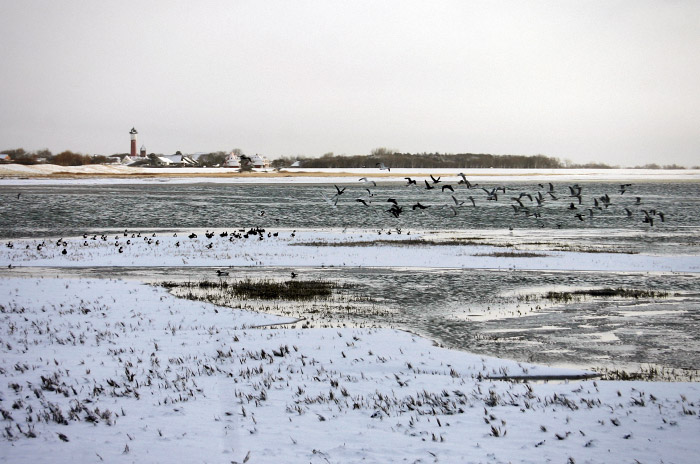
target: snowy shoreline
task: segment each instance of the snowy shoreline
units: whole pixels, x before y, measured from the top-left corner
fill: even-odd
[[[481,182],[504,182],[508,181],[541,182],[549,180],[573,182],[594,181],[606,182],[629,181],[639,182],[656,181],[700,182],[700,170],[694,169],[673,170],[633,169],[501,169],[497,168],[459,169],[396,168],[389,172],[371,168],[345,169],[285,169],[278,172],[271,170],[240,173],[236,169],[224,168],[133,168],[125,166],[97,165],[70,167],[51,165],[25,165],[5,164],[0,166],[0,185],[57,185],[70,184],[95,185],[149,183],[222,183],[245,184],[284,183],[313,184],[318,183],[349,183],[358,181],[354,177],[369,177],[376,182],[405,182],[404,176],[426,177],[432,174],[459,179],[458,175],[461,171],[469,178],[473,178]]]
[[[196,230],[196,238],[189,238],[189,233],[158,233],[138,235],[134,232],[105,234],[82,237],[59,237],[7,239],[4,247],[0,248],[0,267],[92,267],[205,266],[236,267],[259,266],[296,267],[381,267],[418,268],[533,270],[562,270],[624,272],[700,272],[700,255],[664,255],[559,251],[544,250],[538,254],[520,257],[515,253],[508,257],[493,255],[502,248],[485,245],[446,245],[424,240],[431,235],[425,233],[382,235],[384,242],[381,246],[368,246],[377,236],[375,231],[320,231],[306,230],[279,232],[277,236],[243,238],[221,237],[219,229],[211,231],[211,238],[205,237],[206,230]]]

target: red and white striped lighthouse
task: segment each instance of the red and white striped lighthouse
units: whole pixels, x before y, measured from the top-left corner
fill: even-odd
[[[138,133],[135,128],[132,127],[131,132],[130,130],[131,140],[131,146],[130,155],[132,158],[137,156],[137,135]]]

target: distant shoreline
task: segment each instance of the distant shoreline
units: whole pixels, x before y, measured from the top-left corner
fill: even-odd
[[[120,182],[183,181],[248,183],[279,182],[301,183],[340,182],[356,182],[359,178],[366,177],[376,182],[404,182],[405,177],[421,178],[431,175],[445,177],[444,181],[457,182],[459,172],[478,181],[536,181],[545,182],[549,180],[576,181],[613,181],[622,180],[645,181],[700,181],[700,169],[667,170],[663,169],[515,169],[493,168],[462,169],[440,168],[397,168],[390,171],[373,168],[320,168],[316,169],[294,168],[277,171],[269,169],[241,173],[232,168],[149,168],[114,165],[97,165],[75,166],[1,164],[0,169],[0,184],[20,184],[27,180],[36,181],[82,182],[93,180],[104,182],[113,179]]]

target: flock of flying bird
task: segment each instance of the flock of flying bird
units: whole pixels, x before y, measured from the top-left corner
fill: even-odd
[[[443,181],[441,177],[436,177],[431,174],[428,179],[418,180],[407,176],[405,186],[417,190],[434,191],[429,199],[438,200],[438,204],[428,204],[426,200],[413,202],[408,205],[400,205],[396,198],[383,198],[379,201],[372,188],[377,187],[376,182],[366,177],[358,179],[363,183],[362,194],[353,201],[366,207],[381,205],[384,212],[398,218],[406,211],[424,210],[431,207],[451,210],[454,216],[458,215],[459,209],[465,206],[475,208],[483,200],[496,203],[507,199],[515,215],[536,218],[542,217],[543,205],[555,203],[569,203],[567,208],[571,213],[571,217],[583,221],[592,219],[598,214],[608,210],[613,204],[621,206],[626,218],[634,218],[635,212],[631,209],[643,204],[641,197],[635,196],[630,200],[626,200],[633,195],[628,194],[622,202],[621,197],[633,186],[629,183],[619,184],[617,191],[618,198],[613,200],[608,192],[598,196],[584,197],[584,187],[578,184],[569,185],[566,190],[556,191],[554,184],[550,182],[537,184],[539,188],[535,192],[519,191],[511,187],[502,186],[486,187],[470,182],[463,173],[459,173],[459,179],[456,185]],[[656,221],[665,222],[666,218],[664,212],[654,209],[637,209],[642,215],[642,222],[652,227]],[[335,186],[335,193],[330,196],[323,193],[324,200],[335,209],[342,195],[346,194],[348,187]],[[463,192],[468,195],[463,199],[458,197]],[[380,165],[380,169],[390,169]],[[545,227],[541,222],[539,227]]]

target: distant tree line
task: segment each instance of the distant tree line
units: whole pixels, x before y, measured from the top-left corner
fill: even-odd
[[[374,149],[369,155],[335,155],[331,151],[318,158],[312,157],[284,157],[273,160],[271,164],[273,168],[286,168],[298,161],[300,168],[374,168],[380,163],[392,168],[462,168],[467,169],[486,168],[554,169],[565,168],[606,169],[620,167],[599,163],[576,164],[543,155],[501,155],[468,153],[458,154],[424,153],[402,153],[392,149],[382,147]],[[118,153],[109,157],[101,155],[86,155],[67,150],[54,155],[48,148],[29,152],[21,148],[1,150],[0,153],[9,155],[13,163],[28,165],[42,163],[70,166],[111,163],[117,155],[121,159],[129,153]],[[199,166],[222,166],[229,152],[217,151],[198,156]],[[685,169],[685,167],[674,164],[662,165],[652,163],[634,167],[638,169]],[[232,151],[244,156],[242,150],[237,148]],[[150,160],[143,160],[144,164],[150,164]],[[700,169],[698,165],[692,169]],[[179,151],[175,155],[182,155]]]
[[[413,154],[409,153],[402,153],[395,150],[382,147],[372,150],[371,155],[345,155],[337,156],[332,153],[327,153],[319,158],[303,157],[292,158],[288,157],[277,159],[272,162],[272,166],[278,168],[287,167],[298,161],[300,168],[373,168],[382,163],[389,168],[461,168],[468,169],[485,168],[550,169],[568,168],[591,169],[608,169],[620,167],[599,163],[576,164],[569,162],[563,162],[558,158],[541,155],[501,155],[468,153],[458,154],[424,153]],[[634,167],[641,169],[686,169],[682,166],[674,165],[659,166],[655,164]]]
[[[521,155],[499,155],[466,153],[460,154],[422,153],[418,154],[402,153],[384,148],[380,148],[372,151],[371,155],[336,156],[332,153],[325,154],[319,158],[299,158],[295,159],[285,158],[276,161],[279,167],[291,165],[295,161],[299,161],[300,167],[317,168],[351,168],[374,167],[379,163],[395,168],[513,168],[552,169],[566,167],[559,159],[540,155],[529,156]]]
[[[13,163],[28,165],[43,163],[65,166],[76,166],[94,164],[104,164],[112,162],[108,157],[100,155],[93,156],[80,154],[68,150],[54,155],[49,149],[43,149],[32,152],[28,152],[21,148],[0,151],[0,153],[9,155]]]

